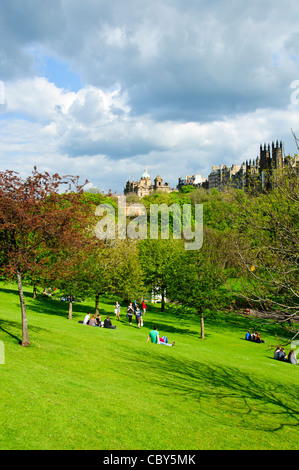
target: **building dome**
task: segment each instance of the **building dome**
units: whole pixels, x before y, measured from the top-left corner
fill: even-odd
[[[150,175],[148,173],[146,168],[145,167],[144,173],[143,173],[141,178],[150,178]]]

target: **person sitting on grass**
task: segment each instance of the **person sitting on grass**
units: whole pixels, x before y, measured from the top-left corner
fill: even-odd
[[[148,335],[147,342],[150,340],[152,341],[150,342],[157,344],[161,344],[169,346],[173,346],[175,345],[175,341],[171,344],[168,343],[168,340],[166,336],[163,336],[163,338],[160,338],[158,328],[157,326],[154,326],[154,329],[149,332],[149,337]]]
[[[285,361],[286,359],[286,354],[284,350],[285,349],[281,347],[279,352],[278,355],[277,359],[281,361]]]
[[[96,321],[95,313],[90,319],[88,324],[91,326],[97,326]]]
[[[90,314],[89,312],[85,317],[83,321],[83,324],[89,324]]]
[[[287,357],[287,361],[293,364],[297,365],[298,363],[297,359],[293,350],[290,350],[290,351]]]
[[[261,339],[260,333],[256,332],[253,332],[250,337],[249,340],[257,343],[265,343],[265,341]],[[247,334],[246,333],[245,339],[248,339],[246,338]]]
[[[246,340],[250,341],[251,337],[251,335],[250,330],[248,330],[245,336],[245,340]]]
[[[104,321],[104,328],[115,329],[116,329],[116,326],[113,326],[112,324],[109,316],[107,316],[107,317]]]
[[[275,350],[274,353],[274,359],[278,360],[281,347],[279,346],[281,345],[278,345]]]
[[[261,339],[260,333],[257,333],[256,337],[255,342],[260,343],[265,343],[265,341]]]
[[[256,338],[256,333],[254,332],[252,332],[250,340],[254,342],[255,342]]]

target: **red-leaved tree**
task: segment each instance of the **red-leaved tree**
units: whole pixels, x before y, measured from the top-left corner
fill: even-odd
[[[22,315],[22,347],[30,344],[22,280],[27,276],[33,277],[41,273],[46,276],[53,277],[53,272],[59,264],[64,252],[64,247],[68,247],[68,253],[74,247],[73,253],[78,252],[78,245],[86,243],[85,237],[88,224],[89,211],[86,205],[82,206],[81,194],[83,188],[78,185],[78,177],[61,177],[57,174],[51,176],[48,172],[40,173],[34,168],[32,175],[24,179],[20,177],[18,173],[11,171],[0,172],[0,273],[5,279],[17,279]]]

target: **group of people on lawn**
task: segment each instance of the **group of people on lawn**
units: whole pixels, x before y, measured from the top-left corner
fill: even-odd
[[[132,302],[130,302],[127,308],[127,317],[131,326],[132,322],[133,315],[135,315],[138,328],[142,327],[143,325],[143,316],[145,315],[147,307],[143,299],[141,307],[142,311],[140,309],[135,299],[132,306]]]
[[[136,301],[130,302],[127,308],[127,317],[129,321],[129,325],[132,325],[133,314],[135,315],[138,328],[143,327],[143,316],[145,315],[147,308],[143,299],[141,307],[142,311],[140,309]],[[109,314],[103,322],[101,320],[101,314],[91,316],[89,312],[85,317],[82,323],[87,325],[107,328],[112,329],[116,329],[116,326],[113,327]],[[165,336],[160,337],[158,327],[156,325],[149,333],[147,340],[153,343],[169,346],[174,346],[175,342],[170,344],[167,337]],[[277,347],[274,353],[274,359],[287,362],[294,364],[298,364],[296,356],[292,349],[287,356],[282,347],[278,346]],[[260,343],[265,343],[258,332],[252,332],[248,330],[245,336],[245,340]],[[118,320],[120,320],[120,306],[118,302],[116,302],[114,308],[114,312]]]
[[[258,343],[265,343],[265,341],[261,339],[260,333],[256,332],[252,332],[251,334],[250,330],[248,330],[245,336],[245,339],[249,341],[252,341]]]
[[[287,355],[282,347],[278,345],[274,353],[274,359],[294,364],[298,364],[298,363],[294,350],[290,350],[289,354]],[[260,343],[265,343],[265,341],[261,339],[260,334],[255,332],[251,333],[249,329],[245,336],[246,340],[255,342]]]
[[[95,314],[91,316],[91,315],[89,312],[85,317],[82,323],[86,325],[93,326],[116,329],[116,326],[113,326],[109,316],[108,315],[104,321],[101,321],[101,315],[99,314],[96,316]]]
[[[127,317],[131,326],[133,315],[135,315],[138,328],[143,326],[143,317],[146,313],[147,307],[143,299],[142,304],[142,313],[136,301],[134,303],[130,302],[127,308]],[[111,328],[116,329],[116,326],[113,326],[109,316],[102,322],[100,314],[96,315],[91,315],[89,312],[85,317],[82,323],[87,325],[107,328]],[[114,306],[114,312],[118,321],[120,320],[120,306],[117,300]]]
[[[287,355],[282,347],[278,345],[274,353],[274,359],[282,361],[291,363],[297,365],[298,363],[294,350],[291,349],[288,355]]]
[[[132,325],[132,321],[133,315],[135,315],[138,328],[143,327],[143,317],[146,313],[147,307],[143,299],[141,307],[142,309],[142,313],[136,301],[130,302],[127,308],[127,317],[129,321],[129,325]],[[101,319],[101,315],[91,315],[89,312],[85,317],[82,323],[86,325],[107,328],[112,329],[116,329],[116,326],[112,325],[109,314],[103,322]],[[175,342],[169,344],[167,336],[160,337],[158,327],[154,325],[154,329],[150,331],[147,341],[147,343],[150,339],[152,343],[158,344],[162,344],[168,346],[174,346]],[[118,320],[120,320],[120,306],[118,302],[116,302],[114,308],[114,312]]]

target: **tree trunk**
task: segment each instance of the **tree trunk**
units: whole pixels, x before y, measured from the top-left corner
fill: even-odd
[[[28,328],[27,319],[25,302],[22,284],[22,277],[21,273],[17,270],[17,278],[19,295],[21,307],[22,319],[22,343],[21,343],[23,347],[27,347],[31,344],[30,343]]]
[[[95,299],[95,315],[98,315],[99,313],[99,300],[100,294],[96,294]]]
[[[202,314],[201,315],[201,339],[205,339],[205,333],[204,322],[204,318]]]
[[[165,302],[164,289],[162,292],[161,307],[161,311],[164,312],[165,310]]]
[[[33,290],[33,298],[36,299],[37,297],[37,293],[36,286],[34,283]]]
[[[72,317],[72,297],[70,297],[69,306],[68,319],[70,319],[71,321]]]

